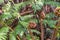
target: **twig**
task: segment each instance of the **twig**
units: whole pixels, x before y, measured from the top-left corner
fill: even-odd
[[[17,39],[20,40],[20,36],[18,35],[17,34]]]

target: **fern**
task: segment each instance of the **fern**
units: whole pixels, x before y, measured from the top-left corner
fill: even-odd
[[[50,2],[45,2],[45,4],[49,4],[53,6],[58,7],[60,6],[60,3],[58,2],[52,1],[48,1]]]
[[[51,1],[53,0],[48,0],[48,3],[47,0],[46,1],[44,0],[27,0],[27,1],[16,4],[11,4],[10,0],[8,0],[8,2],[9,3],[5,4],[4,5],[2,8],[3,12],[4,11],[2,14],[1,16],[0,14],[0,25],[2,25],[0,28],[0,40],[14,40],[18,40],[16,39],[18,34],[21,38],[21,40],[23,39],[23,36],[25,36],[27,40],[32,40],[31,35],[30,35],[28,30],[27,30],[29,23],[29,22],[33,22],[38,23],[38,21],[39,20],[35,18],[37,17],[33,18],[32,17],[37,15],[35,14],[34,13],[36,13],[37,10],[41,10],[41,9],[45,2],[45,4],[50,4],[54,6],[58,6],[56,7],[60,6],[60,3],[56,2]],[[55,20],[50,20],[56,16],[52,13],[50,13],[46,15],[46,19],[43,20],[44,25],[44,27],[47,23],[49,27],[50,25],[50,28],[55,28],[55,23],[56,25],[57,20],[53,21]],[[27,5],[30,4],[32,5],[32,10],[33,8],[34,12],[32,16],[32,13],[31,15],[21,16],[20,16],[19,12],[21,9],[22,8],[26,6]],[[19,20],[17,26],[13,29],[11,29],[9,25],[12,23],[15,18],[19,18],[17,19]],[[39,35],[40,35],[40,31],[38,31],[34,29],[35,30],[31,29],[31,32],[33,32]],[[39,37],[38,37],[34,35],[35,39],[35,40],[39,40]],[[3,0],[0,0],[0,4],[3,3]],[[4,23],[5,24],[2,23],[3,21]],[[15,24],[14,22],[13,26]],[[40,24],[36,24],[38,25]],[[38,30],[39,30],[39,29],[38,28]],[[49,29],[49,31],[50,31],[50,30]],[[60,33],[60,30],[59,31]],[[59,36],[59,33],[58,34]],[[8,38],[9,36],[9,39]]]
[[[9,35],[9,40],[16,40],[16,37],[13,33],[12,31]]]
[[[9,28],[7,27],[2,27],[0,30],[0,40],[6,40],[8,35],[7,35],[9,31]]]

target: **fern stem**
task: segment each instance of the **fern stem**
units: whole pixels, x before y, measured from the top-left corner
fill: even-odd
[[[33,33],[32,33],[30,28],[30,24],[29,23],[28,30],[32,38],[32,40],[34,40],[34,38]]]
[[[40,36],[41,34],[41,40],[44,40],[44,29],[42,21],[44,20],[40,19],[41,23],[40,21],[41,32]]]
[[[57,32],[57,28],[55,28],[53,34],[52,32],[52,36],[51,40],[56,40]]]
[[[19,14],[22,15],[20,16],[26,15],[34,11],[32,9],[31,11],[27,11]]]

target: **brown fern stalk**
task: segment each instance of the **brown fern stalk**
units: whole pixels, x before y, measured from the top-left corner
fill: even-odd
[[[44,29],[42,21],[43,21],[41,18],[40,22],[41,20],[40,24],[41,32],[40,37],[41,35],[41,40],[44,40]]]
[[[57,33],[58,29],[56,28],[55,27],[53,34],[52,32],[52,36],[51,40],[56,40]]]
[[[21,15],[21,16],[29,14],[34,11],[32,9],[31,11],[27,11],[19,14]]]
[[[30,24],[29,23],[28,29],[30,36],[31,34],[32,40],[34,40],[34,38],[33,33],[32,33],[30,28]]]
[[[43,10],[39,10],[41,11],[38,11],[38,15],[40,23],[41,34],[40,35],[41,40],[44,40],[44,30],[43,21],[45,17],[45,14]]]

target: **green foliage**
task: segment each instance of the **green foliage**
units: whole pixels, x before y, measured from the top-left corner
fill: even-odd
[[[9,28],[5,26],[1,28],[0,31],[0,40],[6,40],[8,35],[7,35],[9,31]]]
[[[16,40],[16,37],[13,33],[12,31],[9,35],[9,40]]]
[[[40,0],[37,1],[37,0],[33,3],[32,2],[32,7],[34,11],[34,13],[38,10],[40,10],[43,5],[42,1]]]
[[[16,36],[18,34],[22,37],[23,36],[25,31],[26,31],[25,26],[24,28],[23,24],[20,24],[20,23],[16,26],[15,31]],[[23,21],[23,23],[24,23],[24,22]],[[21,29],[20,30],[20,28],[21,28]],[[22,31],[22,29],[23,29],[23,30]],[[18,30],[19,30],[19,31],[18,32]]]
[[[50,13],[46,15],[46,19],[42,22],[46,25],[47,23],[50,28],[55,28],[55,27],[57,20],[53,20],[51,19],[55,17],[54,13]]]
[[[50,28],[55,28],[56,22],[58,21],[49,20],[45,20],[43,21],[46,26],[47,23]]]
[[[53,6],[58,7],[60,6],[60,3],[58,2],[52,1],[48,1],[50,2],[45,2],[45,4],[49,4]]]
[[[54,1],[48,0],[50,2],[44,1],[44,0],[36,0],[35,2],[34,0],[28,0],[29,1],[22,2],[17,4],[11,4],[11,2],[9,2],[9,0],[8,0],[8,3],[7,4],[4,4],[4,6],[2,7],[3,12],[2,15],[0,15],[0,24],[2,24],[0,26],[2,25],[2,27],[0,27],[0,40],[8,40],[8,37],[9,37],[9,40],[18,40],[16,39],[18,34],[21,37],[21,40],[22,40],[23,36],[25,36],[27,38],[27,40],[32,40],[31,35],[29,34],[29,31],[28,31],[28,25],[29,25],[29,22],[35,22],[37,25],[39,22],[38,22],[39,20],[37,18],[32,18],[33,16],[36,16],[36,14],[34,14],[35,13],[37,12],[37,10],[41,10],[42,6],[44,5],[44,2],[45,4],[50,4],[54,6],[57,6],[58,7],[60,6],[60,3],[57,2],[53,2]],[[46,15],[46,19],[43,20],[44,25],[46,26],[47,23],[49,27],[54,29],[57,21],[57,20],[52,20],[52,18],[54,18],[55,16],[54,13],[50,13]],[[32,5],[32,8],[34,11],[33,15],[31,14],[31,15],[22,16],[19,14],[19,11],[21,11],[21,8],[25,7],[26,5],[31,4]],[[14,27],[14,29],[11,30],[10,26],[9,25],[12,24],[13,21],[15,18],[18,18],[19,21],[18,22],[17,26]],[[31,29],[31,32],[37,33],[36,34],[40,35],[40,31],[34,29]],[[39,40],[39,37],[35,36],[34,37],[36,40]],[[0,0],[0,5],[1,3],[4,3],[3,0]],[[60,29],[57,36],[59,35]],[[14,24],[16,24],[14,23]],[[26,34],[24,35],[24,34]],[[3,23],[2,23],[3,22]],[[26,36],[25,35],[26,35]],[[60,36],[59,37],[60,37]]]

